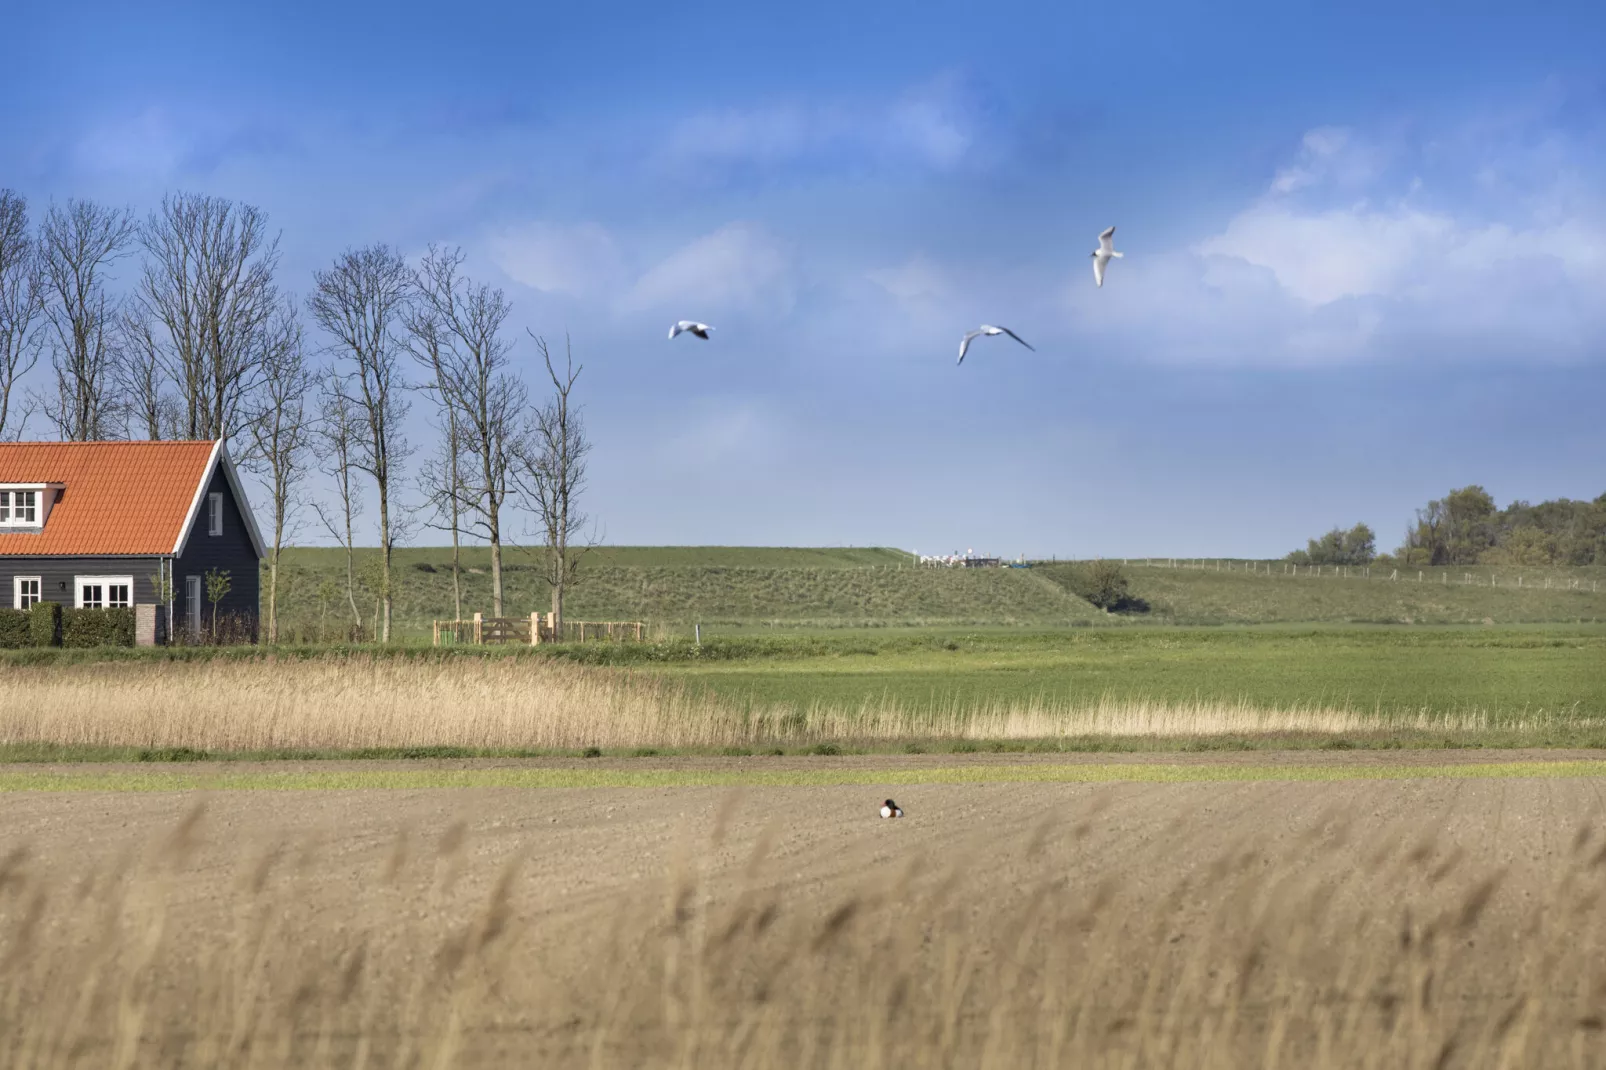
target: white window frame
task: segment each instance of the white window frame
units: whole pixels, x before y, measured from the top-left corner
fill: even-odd
[[[102,605],[93,608],[132,608],[134,601],[134,591],[132,576],[114,576],[82,575],[74,577],[74,608],[86,608],[84,604],[84,591],[87,586],[98,586],[102,588]],[[108,605],[109,599],[105,589],[114,586],[126,586],[128,590],[128,601],[126,606],[112,607]]]
[[[186,607],[185,614],[190,632],[196,634],[200,633],[201,625],[202,585],[202,577],[197,575],[186,575],[185,580],[185,595]]]
[[[0,527],[15,527],[34,528],[42,526],[40,519],[44,508],[44,495],[41,489],[34,488],[0,488]],[[20,499],[22,495],[31,495],[31,505],[32,519],[22,520],[18,514],[21,508]]]
[[[209,536],[220,536],[223,532],[223,496],[221,492],[213,492],[208,495]]]
[[[35,601],[43,601],[42,594],[43,589],[42,576],[22,576],[14,576],[13,591],[13,609],[26,609],[30,607],[23,605],[23,583],[31,583],[37,585],[37,590]]]

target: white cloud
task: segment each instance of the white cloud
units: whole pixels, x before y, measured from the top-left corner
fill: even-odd
[[[954,167],[965,160],[981,134],[979,118],[959,80],[945,76],[908,90],[894,98],[766,102],[747,107],[712,110],[692,115],[669,127],[656,158],[660,168],[679,175],[740,166],[770,167],[813,160],[827,166],[836,162],[893,164],[908,163],[940,170]]]
[[[685,315],[710,317],[723,310],[736,311],[758,307],[782,314],[790,311],[796,296],[795,268],[787,250],[763,228],[747,223],[731,223],[678,249],[641,275],[619,303],[624,311],[683,309]]]
[[[1074,276],[1067,301],[1079,320],[1110,339],[1160,359],[1281,364],[1468,355],[1502,355],[1524,359],[1596,359],[1606,317],[1596,297],[1606,287],[1606,217],[1579,196],[1562,196],[1553,187],[1530,182],[1521,198],[1477,199],[1478,161],[1436,161],[1438,178],[1427,180],[1414,167],[1392,168],[1409,151],[1379,149],[1345,128],[1322,128],[1306,134],[1292,164],[1277,171],[1266,192],[1188,248],[1129,257],[1114,268],[1102,292]],[[1518,161],[1505,164],[1505,173],[1523,173]],[[1554,159],[1554,143],[1543,141],[1547,159]]]
[[[612,235],[604,228],[594,223],[562,225],[545,222],[532,222],[505,229],[491,237],[488,250],[495,263],[513,280],[537,290],[586,297],[616,291],[628,274],[625,261]]]

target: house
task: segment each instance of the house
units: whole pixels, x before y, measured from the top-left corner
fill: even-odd
[[[0,443],[0,604],[25,609],[42,599],[80,608],[160,606],[156,614],[144,614],[164,635],[187,629],[193,633],[210,627],[213,609],[204,579],[211,570],[228,571],[230,590],[215,606],[219,618],[236,620],[254,634],[259,608],[259,564],[264,555],[263,544],[239,479],[222,442],[117,441],[108,443]],[[161,585],[172,591],[172,602],[163,602]]]

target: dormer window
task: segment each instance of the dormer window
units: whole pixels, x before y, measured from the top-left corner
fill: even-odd
[[[0,490],[0,526],[19,526],[34,527],[39,525],[39,504],[40,494],[39,490]]]

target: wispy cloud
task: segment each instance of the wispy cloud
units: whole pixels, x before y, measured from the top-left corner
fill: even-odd
[[[542,292],[566,295],[598,309],[624,315],[653,311],[705,317],[753,312],[786,315],[794,305],[800,280],[793,250],[769,231],[755,223],[736,221],[691,240],[653,261],[597,223],[561,225],[548,222],[523,223],[496,231],[485,243],[492,261],[512,280]]]
[[[700,111],[671,123],[654,158],[657,168],[680,177],[709,176],[734,170],[803,169],[854,169],[871,166],[948,170],[963,163],[987,132],[975,88],[958,75],[946,75],[889,97],[820,99],[763,102],[748,106]]]

